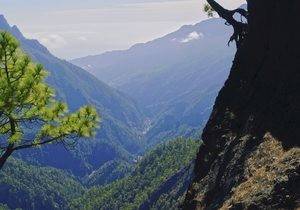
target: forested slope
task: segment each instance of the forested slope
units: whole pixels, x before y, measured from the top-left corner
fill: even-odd
[[[146,154],[137,164],[133,172],[128,176],[105,186],[92,188],[80,198],[73,201],[71,207],[73,209],[136,209],[140,208],[144,205],[150,207],[171,205],[175,208],[178,203],[173,201],[182,196],[183,196],[192,175],[191,174],[187,167],[195,156],[199,143],[193,140],[180,138],[174,141],[168,142],[158,146],[154,149],[146,153]],[[171,185],[175,192],[168,194],[169,188]],[[169,183],[171,178],[175,179],[173,184]],[[155,196],[152,195],[159,191],[161,191]],[[166,189],[162,189],[163,186],[167,187]],[[177,178],[173,177],[177,174]]]
[[[24,209],[39,210],[43,209],[47,210],[60,209],[68,209],[68,203],[73,199],[80,196],[85,192],[85,188],[73,177],[63,171],[52,168],[42,167],[29,165],[22,161],[12,158],[11,158],[0,172],[0,203],[6,204],[9,208],[14,209],[19,208]]]

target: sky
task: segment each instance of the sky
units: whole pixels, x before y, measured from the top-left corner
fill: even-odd
[[[64,59],[70,59],[97,54],[113,50],[126,49],[137,43],[146,42],[160,37],[176,30],[183,25],[196,23],[207,18],[202,10],[205,0],[25,0],[0,0],[0,14],[3,14],[11,25],[17,25],[26,37],[38,40],[57,56]],[[245,0],[218,0],[218,2],[228,8],[236,8],[245,2]]]

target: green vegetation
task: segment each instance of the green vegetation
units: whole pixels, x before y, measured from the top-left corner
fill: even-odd
[[[76,113],[69,113],[67,105],[54,99],[54,92],[44,81],[47,74],[42,65],[37,65],[31,62],[31,59],[20,50],[18,41],[11,35],[7,32],[0,32],[0,123],[0,170],[8,158],[14,151],[39,146],[56,142],[65,142],[69,137],[73,140],[78,137],[90,137],[94,135],[94,132],[98,125],[99,119],[96,111],[94,108],[87,106],[80,108]]]
[[[90,190],[81,197],[73,201],[71,205],[71,209],[135,209],[142,205],[149,197],[160,185],[168,180],[172,176],[188,165],[195,156],[199,145],[199,142],[189,139],[184,139],[180,138],[173,141],[168,142],[158,146],[154,149],[148,152],[136,166],[135,169],[130,176],[124,178],[116,181],[108,185],[100,187],[95,187]]]
[[[205,3],[203,9],[203,10],[207,15],[209,17],[213,17],[214,15],[215,10],[207,3]]]
[[[6,204],[1,206],[0,208],[5,209],[5,206],[13,209],[18,208],[35,210],[36,209],[66,209],[69,201],[83,194],[85,190],[83,186],[72,177],[64,172],[63,171],[52,168],[41,167],[29,165],[19,160],[11,158],[7,162],[7,163],[0,172],[0,203]]]
[[[194,165],[193,163],[188,166],[184,168],[180,171],[169,178],[167,182],[162,183],[162,185],[151,195],[147,202],[143,204],[144,209],[167,209],[165,210],[174,209],[181,209],[180,206],[184,200],[186,192],[187,191],[192,179],[193,179],[194,173]]]
[[[8,206],[0,203],[0,210],[9,210]]]
[[[177,209],[183,198],[186,190],[192,178],[193,167],[190,163],[195,156],[199,143],[193,140],[180,138],[160,145],[148,152],[134,167],[126,162],[122,161],[112,161],[107,163],[89,176],[83,181],[86,185],[93,188],[88,190],[73,177],[61,170],[48,167],[33,166],[14,158],[9,159],[0,174],[0,209],[14,209],[18,208],[27,209],[89,209],[135,209],[139,207],[144,206],[155,209]]]
[[[132,164],[122,160],[112,160],[114,161],[109,161],[102,166],[97,170],[93,172],[84,179],[84,184],[90,187],[93,186],[98,186],[105,185],[111,183],[116,180],[123,178],[130,173],[133,169]]]

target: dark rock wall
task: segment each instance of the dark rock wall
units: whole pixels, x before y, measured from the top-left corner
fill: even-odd
[[[250,13],[249,21],[249,30],[247,38],[237,52],[229,78],[220,93],[216,101],[213,112],[202,136],[204,143],[199,150],[196,162],[195,171],[196,177],[187,194],[185,204],[185,209],[216,209],[224,207],[224,203],[232,197],[234,189],[250,178],[246,176],[247,163],[261,144],[265,141],[264,137],[267,133],[282,144],[285,151],[299,147],[300,125],[300,13],[300,0],[248,0],[248,9]],[[296,208],[299,197],[299,191],[294,189],[288,203],[281,199],[281,206],[270,197],[277,197],[274,188],[264,200],[251,201],[256,205],[247,203],[232,204],[231,208],[267,208]],[[289,177],[289,173],[293,173],[293,181],[287,180],[292,185],[299,188],[299,150],[292,155],[295,160],[293,169],[285,174]],[[284,166],[291,164],[286,161]]]

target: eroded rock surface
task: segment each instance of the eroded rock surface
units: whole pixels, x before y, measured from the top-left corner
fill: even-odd
[[[283,1],[271,0],[248,0],[249,20],[249,31],[247,37],[242,46],[238,49],[229,78],[220,93],[216,101],[213,112],[202,136],[204,142],[199,151],[196,161],[195,171],[196,177],[187,194],[185,201],[184,208],[189,209],[296,209],[299,205],[299,195],[300,187],[299,176],[300,154],[299,148],[300,120],[300,35],[299,31],[300,25],[300,2],[296,0]]]

